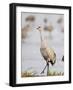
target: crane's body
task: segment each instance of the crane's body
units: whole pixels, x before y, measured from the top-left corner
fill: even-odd
[[[56,55],[53,50],[52,48],[40,48],[41,53],[46,62],[49,62],[53,65],[54,64],[56,59]]]

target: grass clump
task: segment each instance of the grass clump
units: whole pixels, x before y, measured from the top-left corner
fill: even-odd
[[[49,70],[48,75],[49,76],[63,76],[64,74],[64,72],[61,72]]]

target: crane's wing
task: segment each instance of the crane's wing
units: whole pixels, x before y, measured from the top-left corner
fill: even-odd
[[[51,48],[46,48],[46,51],[48,55],[51,60],[56,60],[56,55],[53,49]]]

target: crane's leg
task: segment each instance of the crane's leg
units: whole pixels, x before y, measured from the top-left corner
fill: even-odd
[[[47,77],[49,74],[49,61],[47,64]]]
[[[47,63],[46,65],[41,73],[41,74],[44,73],[45,70],[47,66]]]

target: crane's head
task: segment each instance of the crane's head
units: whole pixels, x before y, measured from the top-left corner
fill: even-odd
[[[36,29],[41,32],[42,30],[43,32],[43,27],[41,26],[40,26]]]

